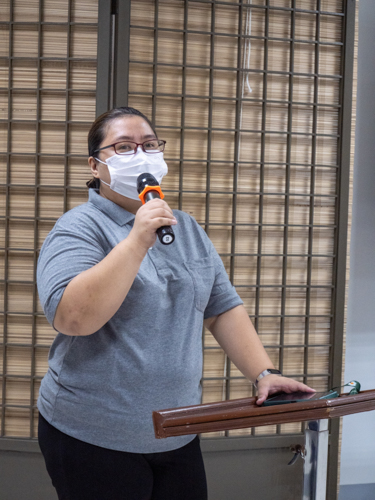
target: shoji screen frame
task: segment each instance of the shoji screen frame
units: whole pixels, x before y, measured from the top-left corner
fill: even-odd
[[[340,94],[340,112],[338,158],[339,172],[337,180],[336,228],[334,240],[334,290],[332,298],[330,369],[330,386],[337,386],[341,385],[344,338],[345,312],[345,289],[349,204],[350,158],[353,66],[354,54],[355,14],[356,4],[355,0],[343,0],[343,33],[342,62]],[[97,115],[111,107],[128,105],[129,82],[128,77],[129,72],[130,20],[131,0],[120,0],[109,5],[105,0],[99,0],[99,12],[106,13],[99,26],[98,81]],[[331,421],[329,459],[328,492],[330,498],[335,498],[337,493],[338,459],[340,428],[340,420]],[[212,0],[200,0],[207,4],[238,6],[246,2],[223,2]],[[277,436],[256,437],[257,446],[268,443]],[[153,102],[156,98],[156,84],[153,89]],[[154,104],[151,119],[156,117]],[[270,6],[270,0],[264,0],[264,5]],[[187,6],[188,0],[180,0]],[[155,0],[155,10],[159,2]]]

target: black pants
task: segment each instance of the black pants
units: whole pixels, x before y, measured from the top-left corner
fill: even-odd
[[[80,441],[61,432],[51,425],[40,414],[39,419],[39,442],[46,464],[47,470],[57,491],[59,500],[207,500],[207,490],[205,472],[198,437],[182,448],[167,452],[146,454],[130,453],[106,449]]]

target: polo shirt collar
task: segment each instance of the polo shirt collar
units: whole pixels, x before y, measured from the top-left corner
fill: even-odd
[[[99,194],[93,188],[89,188],[89,202],[119,225],[123,226],[128,223],[135,218],[135,214],[129,212],[115,203],[103,197]]]

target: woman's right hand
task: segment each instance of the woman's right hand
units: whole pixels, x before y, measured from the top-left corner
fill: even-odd
[[[140,266],[149,248],[153,246],[157,237],[156,231],[160,226],[173,225],[177,223],[169,206],[160,199],[153,199],[138,209],[135,219],[134,225],[127,238],[118,243],[106,257],[91,268],[78,274],[67,286],[57,309],[54,321],[54,327],[59,331],[67,335],[76,335],[80,336],[89,335],[99,330],[117,311],[123,302],[138,272]]]
[[[175,218],[171,209],[166,202],[160,199],[153,199],[140,207],[137,211],[133,227],[128,237],[135,240],[136,244],[140,246],[145,252],[154,245],[157,237],[156,230],[163,226],[171,226],[177,224],[177,220]]]

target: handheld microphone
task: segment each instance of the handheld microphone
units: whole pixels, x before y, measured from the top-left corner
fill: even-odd
[[[138,176],[137,181],[137,190],[140,198],[143,204],[155,198],[163,199],[164,195],[161,190],[160,186],[156,179],[152,174],[148,173],[143,173]],[[175,237],[173,230],[171,226],[163,226],[155,230],[158,236],[161,243],[165,245],[169,245],[174,241]]]

